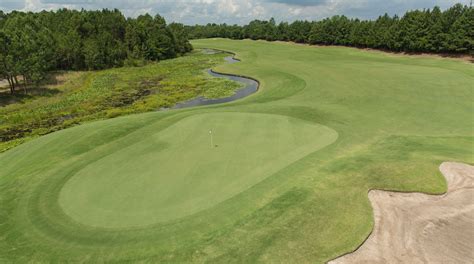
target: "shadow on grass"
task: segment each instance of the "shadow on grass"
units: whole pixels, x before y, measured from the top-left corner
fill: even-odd
[[[32,86],[27,87],[26,94],[22,83],[16,88],[15,93],[11,94],[8,84],[5,80],[0,80],[0,107],[6,106],[10,104],[18,103],[22,103],[27,100],[34,99],[38,97],[48,97],[53,96],[60,93],[61,91],[55,88],[49,86],[55,86],[64,83],[65,79],[63,78],[61,73],[51,73],[40,83],[38,85]]]

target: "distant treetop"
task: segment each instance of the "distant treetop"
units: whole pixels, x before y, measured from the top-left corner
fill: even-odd
[[[23,83],[25,87],[30,83],[35,83],[44,78],[47,71],[54,70],[89,70],[116,67],[139,60],[149,60],[154,61],[172,58],[192,50],[183,25],[175,23],[167,25],[165,19],[158,14],[153,17],[148,14],[142,15],[136,18],[126,18],[118,9],[110,10],[106,9],[95,11],[60,9],[56,11],[42,11],[37,13],[16,11],[6,14],[0,10],[0,77],[8,80],[12,92]]]
[[[261,39],[271,41],[291,41],[301,43],[328,45],[339,45],[379,49],[403,52],[458,53],[474,55],[474,8],[470,6],[464,6],[460,4],[455,5],[442,12],[438,6],[431,9],[408,11],[401,17],[385,14],[380,16],[375,20],[350,19],[345,16],[335,16],[319,21],[303,21],[299,20],[292,23],[282,22],[276,24],[273,18],[268,21],[254,20],[245,26],[221,24],[213,24],[189,26],[185,26],[190,38],[208,38],[219,37],[235,39]]]

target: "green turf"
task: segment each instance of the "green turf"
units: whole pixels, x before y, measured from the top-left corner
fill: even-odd
[[[367,191],[371,188],[438,193],[446,191],[446,184],[438,169],[440,162],[448,160],[474,163],[473,98],[474,68],[472,64],[450,59],[399,56],[340,47],[315,47],[262,41],[193,40],[194,47],[216,48],[235,52],[242,62],[217,66],[218,71],[251,76],[261,81],[261,89],[256,94],[232,103],[199,108],[141,114],[86,124],[47,135],[0,154],[0,262],[80,262],[104,262],[108,261],[249,263],[258,262],[311,262],[320,263],[356,248],[370,232],[373,222]],[[213,129],[216,147],[210,148],[208,129]]]
[[[66,213],[78,221],[91,226],[112,227],[120,227],[148,225],[160,222],[165,222],[196,213],[213,206],[247,189],[295,161],[333,142],[337,137],[337,133],[331,129],[296,119],[278,115],[233,113],[193,115],[126,148],[110,154],[78,172],[61,190],[59,202]],[[212,129],[212,146],[209,129]]]

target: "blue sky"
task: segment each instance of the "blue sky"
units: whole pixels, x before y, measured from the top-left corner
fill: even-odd
[[[372,19],[386,12],[390,14],[403,14],[406,10],[415,9],[430,8],[437,5],[444,9],[456,3],[469,4],[469,0],[0,0],[0,9],[7,12],[12,10],[33,11],[48,10],[60,8],[81,9],[119,8],[126,16],[136,16],[147,12],[153,14],[158,13],[165,17],[168,22],[174,21],[189,24],[204,24],[209,22],[235,24],[244,24],[254,19],[268,19],[273,16],[277,21],[293,21],[299,19],[316,20],[335,15],[343,15],[368,19]]]

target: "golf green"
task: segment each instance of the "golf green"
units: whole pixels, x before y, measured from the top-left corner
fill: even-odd
[[[147,225],[171,220],[198,212],[211,207],[245,190],[297,160],[335,141],[338,135],[335,131],[326,127],[283,116],[262,114],[224,113],[194,115],[186,118],[161,131],[149,136],[134,144],[111,154],[90,164],[72,177],[65,185],[61,191],[59,202],[65,212],[79,222],[92,226],[110,227],[121,227]]]
[[[234,52],[241,62],[232,64],[223,63],[213,70],[252,77],[260,81],[259,91],[245,98],[229,103],[132,115],[83,124],[43,136],[0,154],[0,262],[13,263],[35,262],[46,263],[56,262],[233,263],[277,262],[290,263],[322,263],[357,248],[372,231],[374,216],[366,193],[371,189],[422,192],[436,194],[446,192],[446,182],[437,167],[444,161],[474,162],[474,86],[474,65],[465,61],[426,56],[406,56],[341,47],[317,47],[285,43],[245,40],[207,39],[192,41],[195,48],[212,48]]]

